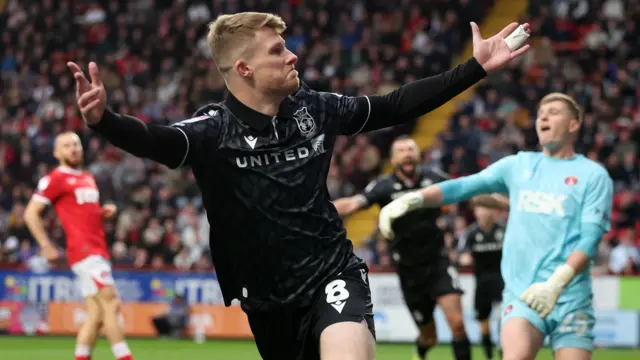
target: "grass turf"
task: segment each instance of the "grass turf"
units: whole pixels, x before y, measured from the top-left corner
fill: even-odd
[[[259,360],[260,358],[252,341],[235,341],[209,340],[202,344],[197,344],[192,341],[186,340],[140,339],[130,339],[128,342],[136,360],[173,360],[177,359],[200,360],[222,359],[237,360]],[[0,336],[0,360],[73,360],[74,339],[70,337],[20,337]],[[378,344],[376,360],[411,360],[413,348],[408,344]],[[640,350],[634,349],[599,349],[594,353],[593,360],[640,360]],[[91,360],[114,360],[106,340],[99,340]],[[453,359],[452,351],[448,345],[441,345],[431,350],[428,356],[428,360]],[[536,359],[552,360],[551,350],[544,348]],[[473,359],[485,360],[481,347],[473,347]]]

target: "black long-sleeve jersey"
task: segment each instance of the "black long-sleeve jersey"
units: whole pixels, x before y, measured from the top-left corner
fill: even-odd
[[[440,208],[420,208],[407,213],[395,220],[392,225],[396,235],[395,239],[389,242],[389,248],[393,262],[397,265],[404,266],[423,266],[433,264],[435,258],[444,252],[444,233],[437,225],[437,220],[441,213]],[[449,175],[437,169],[421,166],[418,170],[418,175],[415,180],[410,182],[404,181],[394,173],[385,175],[370,183],[362,194],[369,205],[377,204],[382,208],[397,198],[409,192],[449,179]]]
[[[384,96],[352,97],[314,91],[302,83],[298,91],[284,100],[276,117],[253,111],[231,95],[221,103],[208,105],[198,110],[192,119],[182,121],[170,126],[148,125],[135,118],[107,111],[99,123],[91,126],[115,145],[137,156],[149,158],[173,168],[184,166],[191,167],[201,191],[210,226],[210,243],[213,261],[226,304],[238,298],[246,308],[263,309],[294,304],[302,306],[310,303],[322,283],[350,265],[362,261],[354,255],[341,220],[329,197],[326,180],[335,139],[339,135],[350,135],[395,125],[415,118],[441,105],[487,75],[474,58],[447,72],[408,84]]]
[[[496,223],[490,231],[486,231],[479,226],[477,222],[470,225],[466,232],[461,238],[458,245],[458,252],[471,252],[474,260],[473,266],[474,272],[478,278],[486,275],[501,275],[500,267],[502,255],[503,239],[506,230],[504,225]]]

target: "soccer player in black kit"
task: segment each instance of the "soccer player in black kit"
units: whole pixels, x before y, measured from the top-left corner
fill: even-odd
[[[489,319],[493,308],[501,302],[504,283],[501,275],[500,266],[502,255],[502,245],[506,227],[496,221],[497,211],[476,203],[474,210],[476,220],[467,230],[458,242],[459,266],[472,266],[476,278],[475,303],[476,318],[480,321],[481,326],[482,344],[488,360],[493,359],[493,344],[491,338]],[[509,200],[505,200],[507,208]]]
[[[215,63],[230,93],[224,102],[204,106],[190,119],[168,126],[147,124],[131,116],[116,113],[106,108],[106,92],[95,63],[89,63],[90,83],[76,63],[68,64],[76,80],[78,106],[85,122],[114,145],[136,156],[151,159],[172,168],[190,166],[200,189],[211,229],[210,242],[212,258],[226,306],[238,298],[246,314],[262,359],[294,360],[373,359],[375,350],[374,325],[366,265],[354,253],[341,220],[329,199],[326,180],[335,139],[340,134],[350,135],[382,128],[408,121],[439,106],[527,50],[528,45],[512,52],[504,39],[519,26],[514,22],[492,38],[482,39],[477,26],[473,25],[474,57],[452,70],[408,84],[386,95],[352,97],[314,91],[301,82],[295,69],[297,58],[286,46],[282,36],[286,26],[281,18],[272,14],[248,12],[220,16],[210,25],[207,39]]]
[[[431,209],[423,208],[409,213],[393,222],[397,237],[389,243],[390,254],[399,277],[405,301],[412,315],[420,333],[416,343],[416,358],[422,360],[430,348],[435,345],[437,339],[433,315],[436,305],[440,305],[452,331],[453,337],[452,346],[456,360],[465,360],[470,358],[470,346],[464,326],[461,302],[461,293],[457,272],[450,262],[444,243],[444,231],[437,226],[437,219],[441,214],[440,209]],[[438,169],[420,165],[420,154],[417,144],[410,137],[400,136],[391,145],[391,163],[394,169],[391,174],[384,175],[370,183],[362,194],[335,200],[334,204],[340,216],[348,216],[359,210],[375,205],[383,207],[398,197],[408,192],[449,179],[449,175]],[[486,198],[492,205],[495,200],[490,196],[481,196],[473,200],[481,204]]]

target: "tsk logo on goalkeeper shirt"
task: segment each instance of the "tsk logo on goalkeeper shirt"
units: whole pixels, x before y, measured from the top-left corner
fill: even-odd
[[[559,195],[543,192],[527,190],[520,190],[518,198],[518,204],[517,209],[524,212],[531,213],[551,215],[555,215],[561,217],[565,216],[564,202],[568,197],[562,194]]]

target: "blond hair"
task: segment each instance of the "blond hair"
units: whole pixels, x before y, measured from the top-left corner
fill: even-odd
[[[286,29],[286,25],[282,18],[277,15],[268,13],[252,12],[242,12],[234,14],[218,16],[214,21],[209,24],[209,31],[207,36],[207,40],[211,53],[220,73],[224,76],[232,69],[237,59],[243,56],[250,56],[250,47],[247,46],[249,41],[255,36],[256,31],[265,28],[273,28],[278,34],[282,34]]]
[[[539,103],[539,107],[550,102],[557,101],[564,102],[571,113],[580,123],[582,123],[583,117],[583,110],[578,104],[571,96],[562,93],[554,92],[556,93],[551,93],[545,96],[541,99]]]

